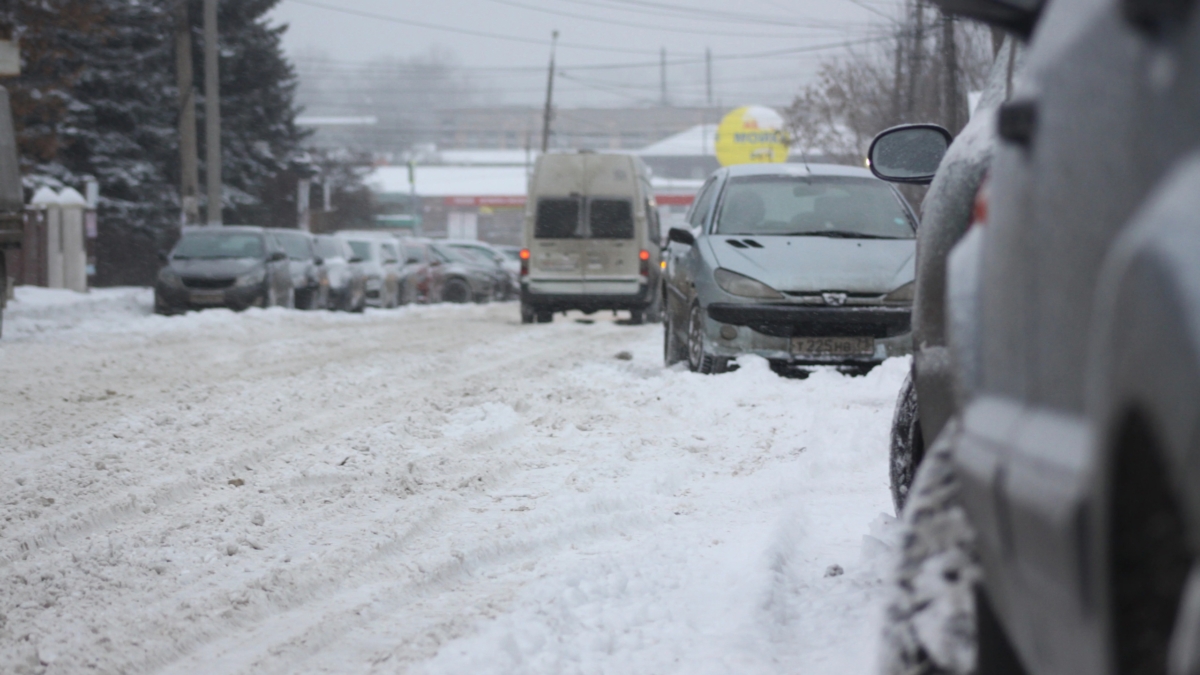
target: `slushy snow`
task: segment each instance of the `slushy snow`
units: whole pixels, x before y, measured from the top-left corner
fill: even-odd
[[[833,673],[874,673],[894,537],[887,477],[888,425],[908,361],[894,359],[861,379],[821,370],[804,381],[779,378],[759,359],[744,359],[738,372],[712,377],[661,366],[661,326],[625,326],[602,316],[587,324],[560,317],[551,325],[521,325],[515,305],[413,307],[355,315],[281,310],[214,311],[169,318],[152,316],[148,290],[118,289],[87,294],[19,288],[0,342],[0,485],[0,672],[253,673]]]

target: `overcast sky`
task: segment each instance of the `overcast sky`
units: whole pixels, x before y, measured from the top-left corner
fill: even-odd
[[[897,10],[900,0],[469,0],[437,0],[430,2],[386,0],[283,0],[273,14],[274,21],[289,24],[284,46],[295,59],[322,53],[344,68],[382,56],[406,58],[440,50],[453,56],[488,101],[508,104],[541,102],[551,31],[559,30],[557,102],[563,106],[644,104],[659,100],[659,49],[668,50],[667,82],[669,99],[680,106],[705,103],[704,49],[713,50],[714,102],[730,107],[749,103],[780,105],[789,101],[797,89],[811,79],[817,60],[832,53],[819,48],[849,42],[868,48],[864,41],[877,37]]]

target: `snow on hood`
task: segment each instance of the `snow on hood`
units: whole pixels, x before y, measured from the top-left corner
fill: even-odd
[[[754,278],[780,291],[795,292],[844,291],[854,293],[887,293],[914,279],[915,240],[875,240],[843,239],[809,236],[757,236],[712,236],[707,240],[720,267]],[[726,242],[731,239],[756,241],[763,248],[737,248]]]
[[[184,276],[221,278],[236,277],[247,273],[263,264],[262,260],[251,258],[243,258],[229,259],[223,258],[221,259],[187,259],[181,260],[173,259],[169,265],[172,271]]]

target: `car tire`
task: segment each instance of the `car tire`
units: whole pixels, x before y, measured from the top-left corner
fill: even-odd
[[[889,464],[890,474],[890,487],[895,511],[898,516],[903,510],[915,476],[925,454],[925,443],[920,422],[917,395],[913,374],[910,372],[903,385],[895,407],[891,431]]]
[[[1015,671],[993,670],[985,663],[976,671],[978,636],[983,635],[979,629],[992,630],[986,625],[977,627],[975,592],[983,577],[975,546],[975,532],[965,511],[959,503],[959,485],[953,464],[953,441],[957,435],[958,422],[953,419],[929,450],[916,476],[898,524],[896,566],[891,576],[880,654],[883,675],[1002,675]],[[986,634],[986,640],[999,639],[993,634]]]
[[[704,316],[702,308],[697,303],[692,306],[689,316],[687,346],[687,357],[690,371],[704,374],[719,374],[725,372],[728,367],[728,358],[715,356],[706,351],[704,343]]]
[[[630,315],[630,323],[633,325],[641,325],[645,323],[645,314],[644,310],[631,310]]]
[[[457,304],[465,304],[471,301],[472,295],[470,287],[463,281],[459,279],[453,279],[445,283],[442,294],[442,301]]]
[[[533,324],[537,318],[535,310],[529,303],[522,302],[520,306],[520,315],[522,324]]]
[[[687,359],[687,346],[685,342],[678,337],[677,330],[675,323],[669,310],[663,322],[664,338],[664,365],[670,367]]]

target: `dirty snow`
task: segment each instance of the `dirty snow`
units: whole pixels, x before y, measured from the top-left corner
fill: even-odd
[[[416,307],[354,315],[273,310],[215,311],[170,318],[151,316],[148,290],[116,289],[87,294],[20,288],[7,314],[0,354],[0,672],[253,673],[873,673],[894,529],[887,483],[887,427],[908,362],[893,360],[862,379],[821,371],[804,381],[780,379],[753,358],[736,373],[708,378],[661,366],[661,327],[557,319],[553,325],[522,326],[515,305]]]

